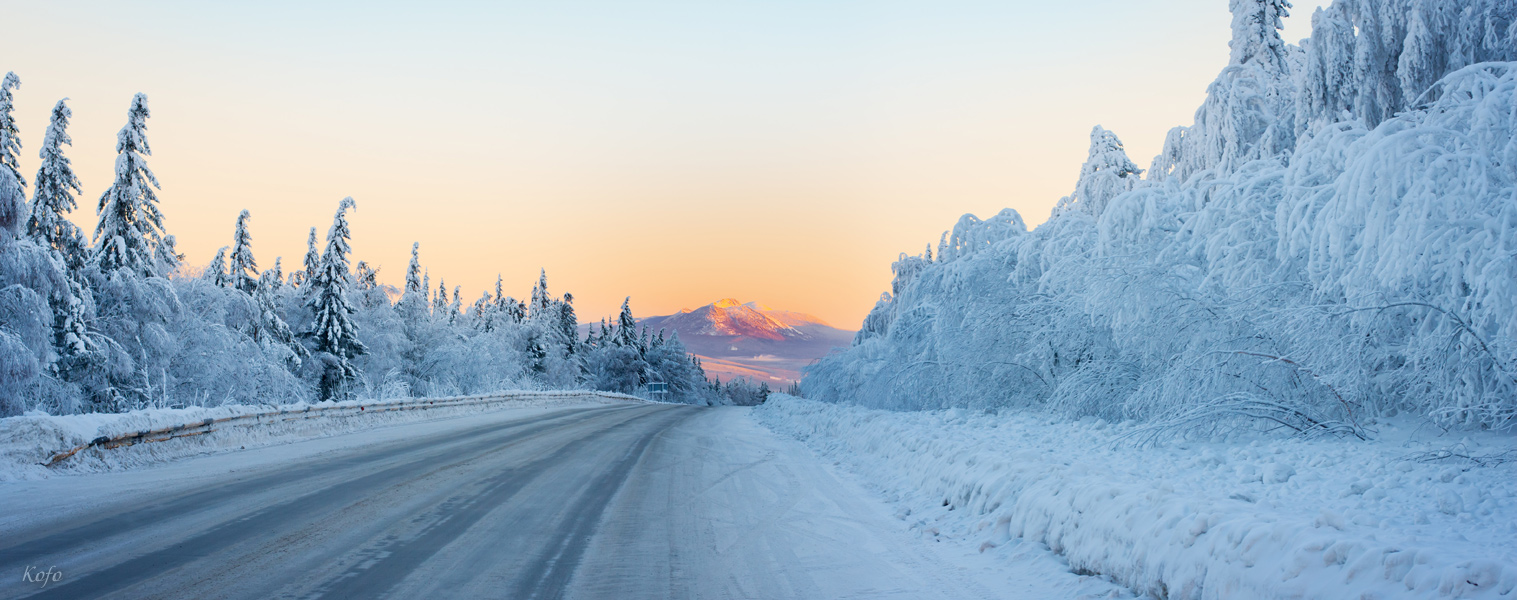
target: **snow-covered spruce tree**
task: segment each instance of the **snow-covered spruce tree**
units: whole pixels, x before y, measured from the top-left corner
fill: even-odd
[[[51,299],[54,315],[54,347],[60,358],[53,366],[56,373],[64,379],[69,379],[72,370],[86,355],[97,348],[98,337],[90,334],[88,326],[93,310],[93,298],[82,274],[69,273],[66,293],[55,292]]]
[[[353,286],[356,292],[356,302],[361,308],[374,309],[383,308],[389,310],[393,309],[390,300],[390,292],[393,288],[380,284],[378,279],[379,269],[372,266],[365,261],[360,260],[353,268]]]
[[[234,241],[229,259],[228,279],[231,286],[251,295],[255,292],[258,286],[259,271],[251,247],[251,237],[248,229],[249,211],[243,209],[237,218],[234,234]]]
[[[260,284],[267,283],[266,287],[271,291],[276,294],[281,291],[285,283],[282,267],[282,257],[277,257],[272,269],[265,271],[260,277]]]
[[[62,145],[71,145],[72,141],[66,130],[72,114],[64,99],[54,106],[40,152],[41,163],[36,177],[35,188],[26,226],[26,234],[41,244],[54,249],[70,271],[82,269],[87,259],[88,247],[82,232],[67,216],[78,206],[74,195],[80,192],[80,185],[69,160],[62,152]]]
[[[145,136],[146,120],[150,115],[145,94],[135,94],[128,112],[128,122],[118,134],[114,180],[100,198],[98,210],[101,216],[95,234],[95,245],[90,262],[103,272],[126,269],[145,277],[155,277],[178,264],[163,264],[165,258],[160,247],[164,243],[163,216],[157,205],[158,201],[155,191],[159,185],[151,170],[147,167],[144,156],[152,155]]]
[[[320,398],[335,399],[347,394],[347,385],[360,375],[351,360],[365,352],[365,346],[359,341],[357,329],[353,321],[354,307],[348,300],[349,270],[348,254],[351,250],[348,241],[351,236],[345,212],[355,205],[350,196],[340,203],[327,237],[327,244],[315,274],[307,284],[310,290],[307,303],[313,317],[313,322],[305,334],[313,343],[314,354],[320,364],[319,382]]]
[[[565,341],[567,354],[574,355],[577,349],[578,327],[577,317],[573,307],[573,294],[565,293],[562,300],[558,304],[559,312],[558,327],[560,335]]]
[[[286,364],[292,372],[298,369],[301,357],[308,355],[304,346],[299,343],[296,335],[285,318],[280,296],[285,288],[281,257],[276,257],[273,267],[260,274],[255,294],[260,314],[260,327],[257,340],[262,344],[277,343],[289,348],[291,355]]]
[[[567,351],[569,340],[565,339],[561,325],[562,311],[548,291],[545,269],[541,269],[538,282],[534,285],[524,324],[527,329],[527,352],[532,370],[541,381],[551,386],[567,386],[578,380],[581,374],[578,365],[572,360]]]
[[[360,260],[353,266],[353,283],[354,287],[361,291],[371,291],[376,290],[381,286],[378,282],[378,277],[379,269],[369,265],[366,261]]]
[[[283,357],[286,368],[293,372],[298,370],[307,351],[297,340],[294,332],[282,317],[277,296],[282,281],[277,269],[261,273],[257,286],[253,292],[259,314],[258,325],[253,337],[267,352],[274,350]]]
[[[227,272],[227,254],[230,247],[222,246],[216,253],[211,261],[206,268],[202,276],[208,279],[215,285],[219,287],[230,287],[230,278]]]
[[[1268,72],[1283,73],[1289,68],[1285,46],[1278,33],[1283,27],[1283,18],[1288,16],[1291,5],[1287,0],[1230,0],[1229,9],[1233,16],[1232,24],[1233,38],[1229,43],[1231,64],[1257,64]]]
[[[585,369],[589,384],[596,389],[630,394],[638,392],[639,387],[645,383],[649,366],[638,346],[635,332],[636,322],[630,311],[630,298],[626,298],[617,321],[623,324],[610,335],[603,335],[588,346],[585,352]],[[603,322],[602,332],[607,330]]]
[[[24,190],[26,183],[19,171],[19,158],[21,147],[19,139],[19,131],[12,116],[14,97],[12,92],[20,86],[19,78],[12,72],[8,72],[0,81],[0,167],[10,171],[18,186]]]
[[[452,298],[447,308],[447,318],[449,325],[455,325],[461,314],[461,286],[455,286],[452,293]]]
[[[395,306],[407,328],[407,335],[414,339],[418,333],[416,329],[425,321],[429,313],[427,288],[424,282],[424,274],[419,261],[419,242],[413,242],[410,261],[407,268],[405,284],[402,294]]]
[[[509,296],[502,298],[497,296],[498,307],[499,313],[512,322],[520,324],[524,322],[526,317],[526,308],[525,304]]]
[[[1099,218],[1111,199],[1136,187],[1142,172],[1128,157],[1121,142],[1114,133],[1096,125],[1091,132],[1088,158],[1081,168],[1074,193],[1060,200],[1059,208],[1071,206],[1078,207]],[[929,246],[924,262],[932,263]]]
[[[614,343],[618,345],[641,351],[641,345],[636,332],[636,320],[630,308],[630,297],[626,297],[622,305],[617,319]]]
[[[436,318],[445,320],[448,306],[448,295],[446,287],[445,278],[441,278],[439,282],[436,295],[433,298],[432,313]]]
[[[419,261],[419,242],[413,242],[410,261],[406,272],[405,285],[403,292],[402,302],[406,301],[406,296],[419,297],[424,294],[424,290],[422,280],[422,273]]]
[[[713,400],[706,392],[705,380],[706,376],[698,361],[688,350],[680,340],[677,333],[666,339],[661,333],[644,357],[651,379],[669,384],[670,400],[695,404],[714,404]]]
[[[498,275],[494,295],[488,290],[484,291],[469,310],[470,323],[476,329],[485,333],[493,332],[501,325],[500,320],[502,316],[497,309],[500,304],[498,299],[503,287],[502,278]]]
[[[162,276],[178,268],[181,258],[174,247],[174,237],[165,233],[155,192],[159,184],[144,160],[151,152],[144,134],[149,114],[146,95],[136,94],[128,111],[128,123],[119,131],[113,181],[100,198],[97,211],[100,216],[85,271],[95,303],[94,325],[103,339],[117,342],[101,344],[102,353],[77,369],[70,379],[81,384],[85,411],[117,411],[167,401],[177,380],[169,372],[181,372],[193,362],[175,362],[176,351],[195,346],[175,337],[176,323],[183,324],[184,308],[171,282]],[[177,331],[196,331],[192,326]]]
[[[292,278],[299,274],[298,281],[293,282],[299,287],[305,288],[304,284],[314,278],[321,269],[321,255],[317,247],[317,227],[311,227],[308,234],[308,246],[307,251],[303,258],[303,271],[292,274]]]
[[[482,332],[487,333],[494,331],[495,325],[494,318],[494,308],[495,304],[492,296],[488,291],[484,291],[480,297],[468,309],[468,321],[472,327]]]
[[[595,389],[625,393],[639,393],[642,385],[649,382],[667,383],[670,395],[665,399],[679,402],[708,405],[719,403],[697,358],[691,355],[676,335],[667,338],[662,331],[651,337],[645,331],[639,332],[627,298],[614,326],[601,320],[599,328],[592,326],[581,345],[577,357],[584,369],[586,383]]]
[[[552,296],[548,293],[545,269],[541,269],[539,279],[532,289],[529,308],[527,316],[529,320],[548,322],[553,322],[557,320],[558,316],[552,305]]]
[[[72,115],[64,99],[54,106],[40,152],[41,163],[36,177],[33,198],[26,221],[26,235],[41,246],[51,249],[69,277],[69,288],[48,298],[54,314],[54,346],[66,364],[89,350],[91,345],[85,328],[92,302],[83,270],[88,258],[88,244],[81,230],[67,217],[77,205],[75,194],[80,193],[80,186],[69,159],[63,155],[62,146],[73,143],[67,132],[68,122]]]
[[[429,311],[432,300],[429,269],[425,269],[423,272],[422,281],[423,306]]]
[[[430,382],[434,379],[438,365],[434,359],[433,352],[440,344],[446,332],[434,325],[429,305],[428,274],[421,268],[419,256],[419,242],[413,242],[410,261],[407,268],[405,286],[401,296],[395,306],[403,333],[403,341],[399,342],[399,363],[392,385],[403,385],[409,393],[424,394],[430,392]]]

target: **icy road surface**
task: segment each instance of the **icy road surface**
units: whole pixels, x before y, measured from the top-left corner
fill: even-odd
[[[339,598],[1056,598],[1110,584],[1073,576],[1051,560],[1012,569],[985,556],[913,536],[877,500],[850,482],[839,480],[806,449],[756,426],[742,409],[710,409],[662,405],[518,409],[185,460],[135,471],[0,484],[0,597]],[[39,583],[35,573],[49,570],[62,575]]]

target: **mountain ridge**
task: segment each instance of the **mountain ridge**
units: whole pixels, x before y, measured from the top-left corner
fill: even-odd
[[[723,298],[695,309],[682,309],[675,314],[642,318],[638,323],[654,333],[660,330],[676,333],[691,352],[703,358],[708,370],[724,380],[736,376],[755,377],[755,373],[761,374],[771,382],[786,383],[799,380],[803,368],[838,347],[848,347],[855,332],[836,328],[819,318],[802,312],[775,309],[757,302],[742,302],[733,298]]]

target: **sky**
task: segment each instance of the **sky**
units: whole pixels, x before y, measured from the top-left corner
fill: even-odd
[[[1119,1],[779,1],[765,2],[31,2],[10,6],[1,68],[21,77],[14,115],[21,129],[22,173],[31,182],[50,107],[66,96],[74,113],[70,156],[84,188],[74,219],[93,232],[97,199],[111,180],[115,138],[134,92],[147,93],[152,113],[147,133],[167,226],[190,264],[202,266],[231,239],[237,212],[248,208],[259,267],[298,268],[312,225],[324,236],[339,200],[351,195],[354,258],[379,266],[382,282],[401,284],[413,241],[434,284],[461,285],[468,304],[503,275],[507,294],[523,299],[543,267],[552,293],[572,292],[582,320],[613,314],[627,295],[640,316],[662,315],[729,297],[812,314],[853,330],[890,283],[890,264],[900,252],[918,253],[966,212],[986,217],[1010,206],[1034,226],[1072,189],[1094,124],[1116,131],[1139,166],[1147,166],[1170,127],[1189,124],[1207,85],[1228,60],[1227,0]],[[1283,35],[1289,42],[1307,36],[1313,3],[1299,1]]]

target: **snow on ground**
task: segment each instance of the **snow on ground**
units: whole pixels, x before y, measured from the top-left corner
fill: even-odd
[[[583,391],[536,391],[528,392],[504,392],[473,397],[489,401],[412,410],[376,411],[402,402],[415,403],[414,399],[399,401],[352,400],[343,402],[300,403],[277,406],[232,404],[212,408],[200,407],[150,409],[119,413],[99,413],[57,416],[38,414],[0,419],[0,481],[44,478],[58,474],[72,474],[126,469],[194,455],[249,448],[329,436],[392,425],[498,411],[507,408],[570,405],[643,400],[618,394]],[[354,415],[342,410],[308,419],[262,419],[218,425],[213,433],[107,449],[89,448],[50,468],[42,465],[57,453],[86,444],[95,438],[237,416],[260,414],[279,410],[298,411],[311,407],[360,407],[369,409]]]
[[[965,411],[890,412],[775,395],[752,414],[771,430],[796,438],[848,470],[898,506],[898,515],[927,537],[951,539],[992,553],[1034,544],[1061,554],[1075,572],[1099,574],[1152,596],[1172,598],[1515,598],[1517,590],[1517,462],[1482,468],[1458,457],[1428,461],[1426,453],[1449,449],[1470,456],[1498,455],[1517,446],[1510,434],[1451,434],[1410,421],[1380,421],[1375,441],[1278,438],[1137,448],[1118,439],[1132,428],[1092,419],[1074,422],[1009,411],[1000,414]]]

